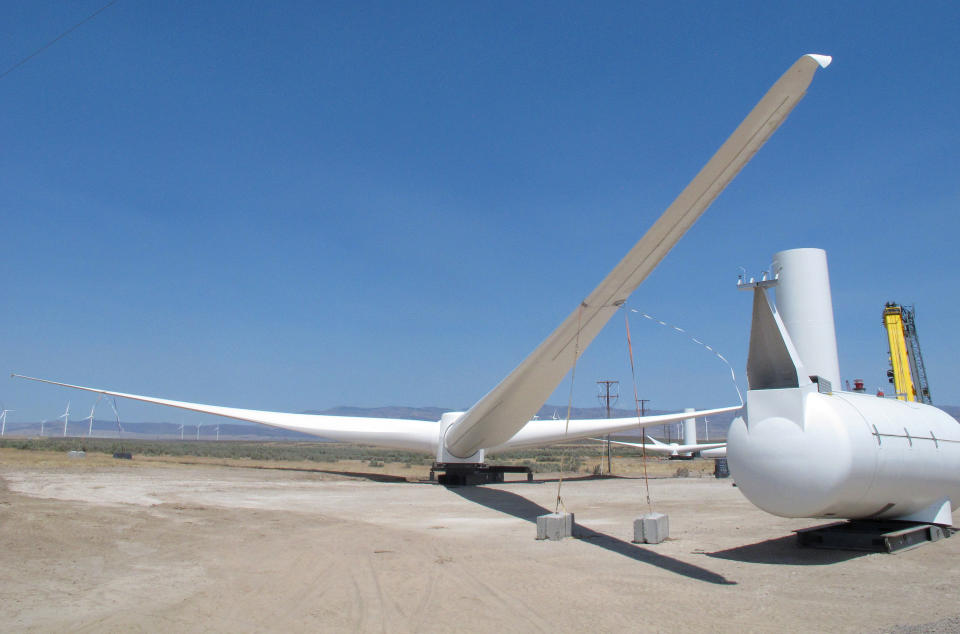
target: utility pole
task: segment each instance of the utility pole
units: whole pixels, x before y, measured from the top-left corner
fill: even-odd
[[[640,414],[641,418],[645,416],[645,404],[651,400],[649,399],[637,399],[640,409]],[[646,433],[642,432],[641,444],[646,444]]]
[[[598,396],[601,402],[605,404],[606,414],[607,419],[611,419],[611,404],[616,402],[619,398],[619,381],[611,380],[598,380],[597,383],[600,390]],[[608,475],[612,475],[611,450],[611,446],[609,434],[606,434],[606,453],[607,459]]]

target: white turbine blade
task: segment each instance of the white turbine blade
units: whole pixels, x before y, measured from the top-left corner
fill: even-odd
[[[668,445],[657,443],[649,443],[647,444],[630,442],[624,441],[610,440],[610,443],[644,449],[647,453],[660,454],[669,454],[673,453],[674,449]],[[650,438],[651,442],[654,439]]]
[[[726,445],[718,448],[702,450],[700,454],[702,458],[712,459],[723,458],[727,458],[727,449]]]
[[[692,412],[686,412],[614,419],[573,419],[569,421],[569,429],[565,420],[532,420],[525,424],[508,442],[486,449],[491,452],[501,450],[541,446],[568,440],[582,439],[605,434],[644,428],[675,422],[688,418],[714,415],[739,410],[741,405]]]
[[[697,443],[699,444],[680,445],[678,450],[682,452],[698,452],[722,447],[726,447],[726,443]]]
[[[676,450],[671,446],[660,443],[647,436],[648,439],[653,442],[647,444],[623,441],[609,440],[609,443],[643,449],[648,453],[659,454],[672,454]]]
[[[316,415],[263,411],[200,404],[118,392],[14,374],[15,377],[96,393],[237,419],[300,432],[344,442],[353,442],[385,447],[431,452],[435,454],[438,442],[439,426],[437,422],[414,420]]]
[[[451,426],[445,438],[446,447],[455,456],[468,457],[480,449],[505,444],[528,421],[554,390],[575,362],[575,346],[582,353],[611,317],[779,126],[803,96],[817,69],[830,62],[827,56],[805,55],[792,65],[777,81],[692,181],[616,267],[567,319],[500,383]]]
[[[674,451],[682,453],[691,452],[695,452],[723,447],[725,447],[726,443],[685,444],[671,444],[669,445],[659,442],[648,436],[647,438],[652,441],[652,444],[633,443],[633,442],[611,440],[612,443],[640,448],[645,446],[647,451],[674,452]]]

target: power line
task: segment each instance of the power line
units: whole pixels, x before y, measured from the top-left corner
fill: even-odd
[[[95,17],[120,0],[112,0],[85,18],[72,26],[52,40],[45,44],[29,55],[16,63],[12,66],[0,74],[1,79],[50,47],[58,41],[65,37],[78,28]]]

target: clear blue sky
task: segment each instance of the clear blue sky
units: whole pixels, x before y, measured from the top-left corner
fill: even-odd
[[[778,76],[804,52],[835,56],[783,127],[631,299],[631,305],[686,328],[726,354],[744,385],[751,297],[734,289],[740,266],[759,273],[778,249],[814,246],[828,250],[843,376],[885,388],[886,346],[880,315],[885,300],[914,304],[935,402],[960,405],[958,250],[960,194],[960,3],[850,2],[479,3],[153,2],[122,0],[1,80],[0,221],[3,267],[0,355],[7,370],[99,387],[216,404],[290,411],[346,405],[469,406],[504,376],[566,316],[647,229]],[[686,339],[641,320],[633,321],[641,394],[657,410],[737,402],[725,366]],[[7,68],[102,5],[102,0],[7,2],[0,8],[0,66]],[[620,379],[626,405],[630,391],[623,322],[615,317],[578,366],[575,405],[593,406],[598,378]],[[14,422],[56,417],[70,398],[75,412],[87,413],[95,396],[4,378],[0,395]],[[120,412],[127,420],[207,420],[125,401]],[[568,382],[549,401],[565,404]]]

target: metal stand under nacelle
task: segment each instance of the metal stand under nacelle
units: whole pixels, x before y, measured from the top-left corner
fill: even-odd
[[[463,416],[465,412],[449,412],[443,414],[441,418],[436,460],[430,471],[430,480],[443,485],[454,486],[476,485],[503,482],[505,473],[525,473],[528,481],[532,481],[532,470],[525,466],[496,466],[484,464],[485,452],[481,449],[470,456],[463,458],[450,453],[445,444],[446,435],[451,426]]]
[[[504,482],[504,473],[521,473],[526,474],[528,483],[533,480],[533,474],[530,467],[524,466],[498,465],[488,465],[481,463],[434,463],[430,471],[430,480],[446,486],[465,486],[498,483]]]
[[[894,520],[853,520],[804,529],[795,531],[799,547],[839,550],[852,550],[890,553],[951,537],[958,530],[950,526]]]

